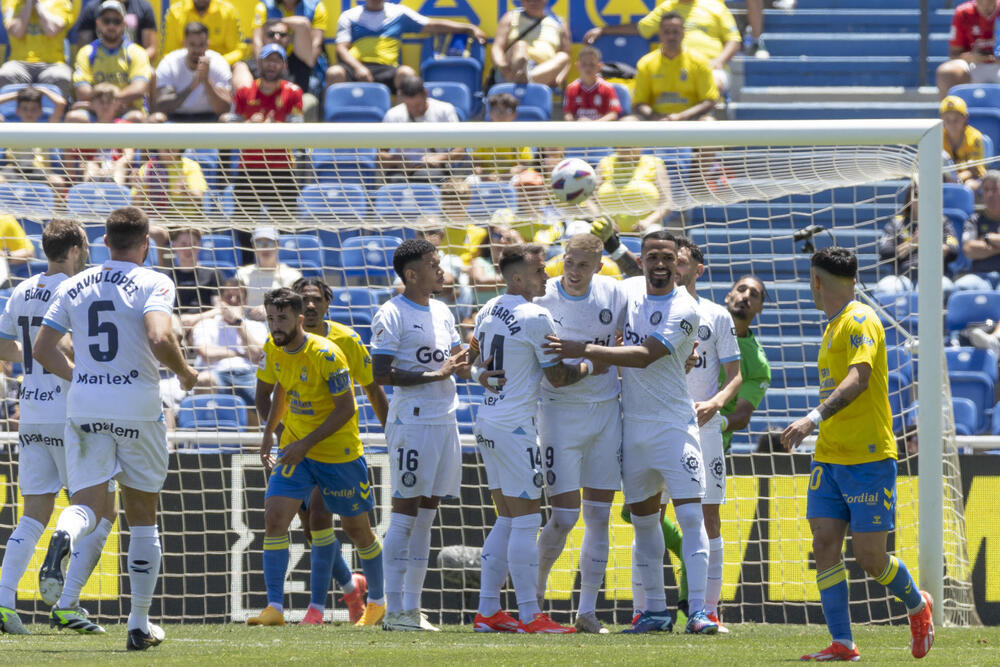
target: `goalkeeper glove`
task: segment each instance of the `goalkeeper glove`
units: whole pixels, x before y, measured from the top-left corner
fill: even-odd
[[[626,252],[626,248],[622,245],[615,229],[614,223],[610,217],[602,216],[597,218],[592,222],[590,231],[601,239],[603,243],[605,251],[610,255],[612,259],[617,260]]]

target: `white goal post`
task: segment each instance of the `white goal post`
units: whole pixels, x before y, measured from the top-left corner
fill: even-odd
[[[940,182],[942,169],[940,120],[771,121],[696,123],[532,123],[390,124],[193,124],[139,125],[0,124],[0,145],[17,152],[38,148],[130,149],[342,149],[488,147],[504,146],[615,147],[682,147],[723,152],[727,149],[742,150],[748,155],[746,178],[735,179],[726,190],[683,191],[674,192],[676,208],[734,203],[751,198],[763,200],[792,193],[815,193],[837,186],[857,186],[884,178],[877,168],[879,160],[894,161],[891,169],[901,172],[903,160],[878,147],[911,147],[915,171],[894,178],[915,177],[925,184]],[[921,397],[915,423],[919,436],[919,584],[937,600],[944,600],[944,443],[952,406],[941,406],[936,395],[950,396],[944,371],[944,344],[942,326],[942,189],[924,186],[920,192],[918,213],[922,229],[918,247],[919,366],[915,385]],[[781,151],[786,164],[801,159],[800,169],[771,174],[766,153]],[[811,168],[809,150],[814,149],[823,168]],[[864,148],[858,159],[839,147]],[[944,605],[935,605],[935,621],[944,620]],[[322,226],[325,221],[313,220],[312,226]]]

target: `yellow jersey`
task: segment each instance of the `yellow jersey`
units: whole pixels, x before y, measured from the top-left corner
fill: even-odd
[[[0,217],[0,248],[9,253],[10,252],[21,250],[32,247],[32,243],[15,217],[11,215],[2,214]]]
[[[956,165],[968,162],[980,162],[985,159],[982,134],[975,128],[970,125],[966,125],[961,141],[957,147],[953,146],[947,137],[947,133],[943,131],[943,149]],[[982,178],[985,174],[987,169],[984,163],[968,167],[974,178]]]
[[[620,232],[627,233],[634,231],[636,224],[658,206],[662,197],[658,185],[658,174],[661,168],[665,169],[662,159],[652,155],[639,155],[637,160],[624,158],[615,153],[601,159],[598,169],[602,180],[596,194],[597,202],[603,210],[613,214]]]
[[[373,376],[372,361],[369,353],[357,332],[348,326],[332,321],[326,321],[327,331],[326,338],[335,344],[344,354],[349,372],[353,380],[361,387],[369,386],[374,381]]]
[[[36,9],[32,11],[24,36],[19,38],[9,37],[10,50],[8,60],[35,63],[65,63],[64,41],[68,32],[76,23],[76,14],[72,0],[36,0],[36,4],[44,7],[46,11],[63,21],[63,27],[57,35],[47,36],[43,32]],[[21,13],[25,0],[2,0],[3,19],[6,23]]]
[[[209,30],[209,48],[221,54],[230,66],[249,57],[251,50],[242,30],[239,16],[235,8],[225,0],[212,0],[204,14],[200,14],[195,8],[192,0],[180,0],[171,3],[164,19],[164,35],[160,51],[165,54],[183,48],[184,27],[190,22],[202,22]]]
[[[691,2],[684,2],[680,0],[667,0],[656,7],[638,23],[638,31],[647,41],[657,36],[662,16],[669,12],[675,12],[683,16],[685,32],[683,46],[706,60],[710,60],[718,56],[728,42],[741,42],[742,38],[733,15],[725,5],[717,0],[695,0]]]
[[[601,260],[601,268],[598,274],[608,276],[617,279],[622,279],[622,275],[616,263],[608,257],[602,255]],[[558,277],[563,275],[564,271],[563,259],[564,253],[561,253],[551,259],[546,263],[545,268],[547,275],[551,277]]]
[[[257,371],[257,378],[268,384],[280,384],[285,392],[288,409],[282,419],[284,429],[280,444],[281,448],[306,436],[322,424],[334,407],[334,399],[355,402],[347,358],[340,348],[325,338],[307,333],[303,347],[295,353],[288,353],[269,338],[264,347],[264,357]],[[363,454],[356,413],[342,428],[310,449],[307,458],[326,463],[342,463],[355,460]]]
[[[705,100],[719,100],[719,93],[708,61],[685,49],[676,57],[671,59],[663,55],[661,49],[651,52],[641,58],[638,62],[633,95],[633,108],[639,104],[649,104],[656,114],[679,113]]]
[[[152,75],[152,69],[146,50],[138,44],[125,40],[117,48],[109,50],[97,41],[82,47],[77,54],[73,80],[76,86],[85,85],[94,86],[100,83],[109,83],[119,88],[123,88],[137,80],[149,80]],[[133,101],[132,108],[140,109],[144,106],[141,98]]]
[[[484,173],[489,175],[512,176],[511,171],[516,165],[532,163],[533,155],[530,147],[482,147],[472,149],[470,154],[474,165]]]
[[[817,462],[850,465],[897,458],[896,442],[892,430],[892,421],[888,393],[888,371],[884,329],[875,311],[868,306],[857,301],[851,301],[826,325],[818,357],[818,363],[821,400],[825,400],[844,379],[852,365],[864,363],[870,366],[871,373],[867,389],[842,409],[821,423],[814,458]]]
[[[179,192],[178,183],[183,181],[188,192],[207,192],[208,186],[199,162],[182,156],[179,160],[155,163],[148,161],[140,168],[137,180],[139,187],[133,188],[132,193],[133,201],[145,195],[148,205],[162,207],[168,204],[173,212],[193,214],[199,210],[198,202],[192,202],[186,197],[175,197],[174,193]],[[157,166],[162,169],[161,175],[154,173]],[[154,181],[161,178],[163,182],[158,184]]]

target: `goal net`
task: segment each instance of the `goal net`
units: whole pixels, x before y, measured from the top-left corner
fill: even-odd
[[[239,622],[266,604],[262,571],[264,476],[257,454],[260,438],[248,379],[258,351],[231,337],[232,311],[252,321],[254,336],[267,336],[255,310],[267,288],[300,276],[324,278],[334,289],[329,318],[353,326],[367,343],[373,313],[395,290],[391,253],[401,239],[422,236],[439,245],[447,275],[444,293],[467,337],[476,308],[502,289],[491,252],[520,238],[547,244],[554,276],[563,239],[599,214],[613,217],[626,244],[637,249],[641,231],[660,224],[692,237],[706,254],[699,294],[722,304],[734,280],[747,273],[761,277],[768,292],[765,307],[752,326],[771,363],[771,383],[748,428],[736,433],[728,457],[727,503],[722,507],[725,559],[722,607],[727,621],[822,623],[805,508],[809,451],[789,455],[775,447],[772,435],[819,403],[816,358],[824,320],[813,304],[808,284],[810,249],[836,244],[855,249],[859,260],[858,297],[877,309],[885,325],[889,350],[891,402],[900,455],[896,524],[889,545],[940,603],[935,610],[949,624],[975,624],[960,475],[942,341],[941,193],[925,186],[918,204],[911,204],[910,183],[919,173],[924,184],[940,180],[940,126],[929,121],[819,123],[631,124],[261,125],[0,128],[3,145],[10,146],[0,191],[0,212],[18,219],[35,248],[35,261],[8,264],[11,284],[43,269],[40,234],[52,216],[69,216],[85,224],[94,262],[106,260],[102,225],[109,210],[132,202],[147,211],[157,229],[147,264],[169,272],[180,285],[178,329],[191,359],[204,372],[202,385],[188,396],[165,376],[162,394],[171,430],[170,474],[161,501],[163,573],[152,613],[172,622]],[[480,389],[461,381],[459,418],[464,447],[462,497],[443,502],[435,528],[423,606],[433,622],[468,622],[475,612],[479,579],[478,551],[495,517],[471,434]],[[619,517],[620,493],[612,514],[610,559],[597,611],[623,623],[631,616],[631,527]],[[121,518],[82,602],[102,619],[125,618],[119,594],[128,588],[123,554],[128,528]],[[7,431],[0,457],[0,544],[18,519],[15,367],[6,367]],[[884,225],[917,209],[925,231],[919,235],[920,283],[893,280],[897,262],[878,251]],[[373,521],[382,536],[389,522],[388,457],[382,430],[364,393],[358,389],[359,416],[377,498]],[[849,540],[846,551],[854,622],[904,622],[906,609],[856,567]],[[548,172],[565,157],[579,157],[594,165],[599,181],[596,193],[580,206],[561,205],[548,188]],[[547,603],[557,619],[567,621],[577,602],[581,520],[550,577]],[[308,603],[309,551],[296,519],[286,591],[288,618],[301,617]],[[35,574],[50,533],[46,532],[20,591],[20,612],[47,614],[35,592]],[[667,557],[668,602],[677,600],[674,563]],[[348,540],[341,534],[345,558],[357,572],[359,563]],[[347,612],[331,600],[327,617],[345,621]]]

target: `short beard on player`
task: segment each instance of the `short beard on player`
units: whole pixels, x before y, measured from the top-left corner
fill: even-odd
[[[287,332],[281,331],[280,330],[271,332],[271,336],[274,344],[280,347],[286,346],[290,342],[292,338],[292,334]]]
[[[658,277],[653,274],[649,274],[648,280],[651,286],[656,289],[660,289],[668,287],[671,285],[674,277],[673,273],[668,273],[665,278]]]

